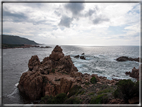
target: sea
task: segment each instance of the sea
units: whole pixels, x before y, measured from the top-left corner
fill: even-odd
[[[119,62],[115,59],[121,56],[126,56],[134,58],[140,57],[140,51],[139,46],[82,46],[60,45],[63,50],[64,55],[70,55],[71,58],[74,64],[77,68],[79,72],[84,73],[92,74],[96,74],[99,76],[107,77],[107,79],[131,79],[132,81],[136,81],[135,79],[130,77],[127,75],[124,73],[130,71],[134,68],[132,67],[139,68],[140,63],[135,61],[131,61]],[[2,99],[2,103],[5,104],[28,104],[26,103],[32,104],[32,102],[29,102],[21,96],[20,95],[17,86],[21,76],[24,72],[28,71],[28,62],[32,55],[38,55],[38,56],[41,62],[45,56],[46,57],[50,55],[55,46],[56,45],[51,45],[50,44],[51,48],[35,48],[37,47],[25,48],[5,49],[2,50]],[[74,56],[79,55],[81,55],[83,52],[86,59],[86,60],[81,59],[77,58],[74,58]]]

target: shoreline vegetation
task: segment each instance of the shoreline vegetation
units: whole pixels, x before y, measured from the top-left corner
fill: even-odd
[[[80,71],[79,73],[78,70],[74,65],[70,57],[71,56],[65,56],[63,52],[61,47],[57,45],[53,50],[49,57],[45,57],[41,63],[37,55],[32,56],[28,64],[29,69],[27,72],[23,73],[21,77],[20,78],[18,86],[17,86],[22,96],[28,98],[32,102],[35,104],[139,104],[139,74],[137,73],[137,77],[133,78],[138,78],[136,82],[132,82],[131,80],[117,80],[115,79],[109,80],[105,77],[99,77],[98,75],[94,74],[91,75],[86,73],[84,74],[83,75]],[[135,71],[139,73],[139,69],[133,69],[131,75],[135,74]]]
[[[28,48],[32,47],[41,48],[52,48],[49,46],[41,46],[35,45],[21,44],[2,44],[2,49],[8,49],[21,48]]]

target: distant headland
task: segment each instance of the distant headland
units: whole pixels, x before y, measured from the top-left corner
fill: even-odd
[[[27,39],[28,38],[23,38],[18,36],[8,35],[3,34],[2,37],[2,49],[17,48],[28,48],[32,47],[47,48],[51,48],[48,46],[40,46],[42,47],[38,46],[42,44],[40,44],[35,42],[35,41]]]

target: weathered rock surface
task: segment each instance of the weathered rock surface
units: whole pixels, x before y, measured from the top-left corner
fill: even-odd
[[[130,77],[136,78],[139,81],[140,75],[139,74],[140,69],[142,69],[142,65],[140,65],[138,69],[136,69],[135,67],[132,69],[132,72],[125,72],[126,75],[130,75]],[[142,77],[142,76],[141,77]],[[142,78],[141,79],[142,79]]]
[[[91,74],[84,74],[80,73],[74,65],[70,57],[71,56],[64,56],[64,55],[60,46],[57,45],[53,50],[49,57],[45,57],[41,63],[37,55],[31,57],[28,64],[29,69],[27,72],[23,73],[20,79],[18,87],[19,91],[24,94],[32,100],[40,99],[42,97],[47,95],[50,96],[50,95],[55,96],[60,93],[69,93],[69,91],[72,87],[76,85],[80,86],[84,89],[86,89],[90,87],[92,87],[93,84],[90,81],[92,77],[95,77],[97,81],[96,86],[104,85],[109,86],[114,86],[117,81],[115,80],[108,80],[104,77],[99,77],[95,74],[89,75]],[[99,92],[100,88],[97,88],[98,90]]]
[[[118,58],[115,60],[120,61],[135,61],[139,62],[139,58],[133,58],[125,56],[122,56]]]
[[[20,79],[18,87],[20,91],[30,98],[31,100],[35,100],[40,98],[42,96],[48,95],[52,95],[54,96],[62,92],[66,93],[71,87],[74,79],[68,75],[72,72],[76,72],[78,71],[76,67],[74,65],[70,57],[71,56],[64,56],[64,55],[60,46],[57,45],[52,52],[52,53],[49,57],[45,57],[41,63],[37,55],[31,57],[28,64],[29,69],[30,70],[24,73],[23,73]]]

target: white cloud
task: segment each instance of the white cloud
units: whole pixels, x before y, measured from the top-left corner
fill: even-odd
[[[4,33],[6,34],[10,34],[15,35],[24,36],[30,39],[32,39],[40,43],[59,44],[81,44],[108,45],[116,45],[122,44],[127,45],[132,44],[139,45],[138,41],[140,30],[140,4],[136,3],[90,3],[78,4],[79,8],[74,5],[70,5],[65,3],[48,3],[34,4],[30,3],[30,4],[26,3],[16,4],[18,3],[12,4],[6,4],[8,3],[4,4],[4,10],[7,10],[7,14],[5,14],[4,19],[5,20],[3,24]],[[24,18],[25,16],[24,20],[20,18],[23,14]],[[9,19],[11,20],[6,20],[7,17]],[[118,29],[117,33],[115,30]],[[118,33],[119,29],[120,31],[118,35]],[[10,15],[8,16],[6,17],[6,15]],[[77,11],[75,10],[80,9]]]

